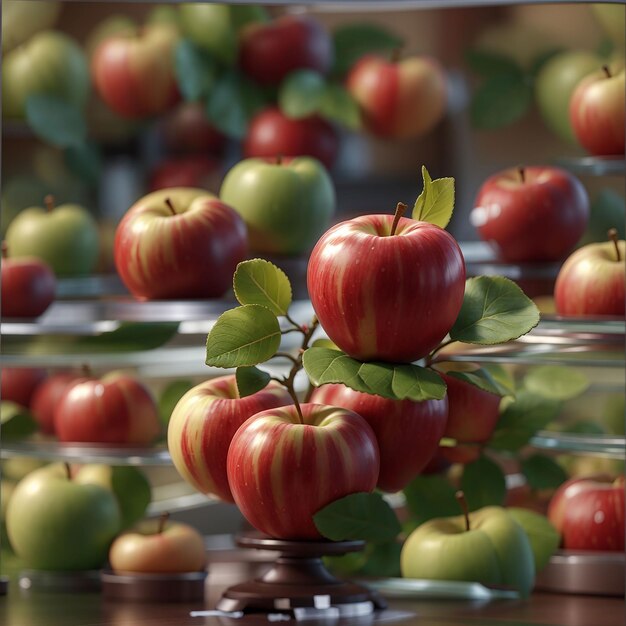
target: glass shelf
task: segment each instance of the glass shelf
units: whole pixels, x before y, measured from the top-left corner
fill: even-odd
[[[622,460],[626,459],[626,437],[618,436],[562,433],[547,431],[541,431],[530,440],[530,445],[536,448],[561,452],[582,453],[589,455],[605,457]]]
[[[556,160],[556,164],[576,174],[582,175],[599,176],[622,176],[626,175],[626,160],[619,156],[585,156],[583,157],[564,157]]]

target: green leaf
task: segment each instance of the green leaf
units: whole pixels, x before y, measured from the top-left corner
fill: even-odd
[[[589,386],[589,381],[586,375],[578,369],[564,366],[552,365],[543,365],[529,369],[524,378],[524,385],[527,390],[547,398],[551,398],[557,400],[566,400],[574,398],[582,394]]]
[[[27,98],[26,105],[26,118],[29,126],[37,137],[45,142],[61,148],[80,145],[85,142],[87,135],[87,129],[86,122],[82,113],[78,107],[57,97],[49,95],[32,95]]]
[[[366,549],[366,559],[361,569],[360,573],[366,576],[383,577],[401,577],[400,559],[402,544],[397,541],[390,541],[381,543],[369,544]]]
[[[482,456],[477,460],[465,465],[461,480],[461,488],[464,493],[469,507],[471,511],[490,505],[503,505],[506,494],[506,485],[504,473],[499,465],[485,456]]]
[[[456,490],[446,477],[435,475],[420,475],[415,478],[403,490],[406,500],[406,504],[414,520],[419,524],[434,518],[454,516],[463,513],[455,496]]]
[[[535,305],[513,281],[500,276],[479,276],[467,279],[463,303],[457,319],[450,332],[450,337],[456,341],[489,345],[506,342],[525,334],[539,323],[539,311]]]
[[[415,203],[412,216],[415,220],[428,222],[436,225],[445,228],[451,219],[454,208],[455,193],[454,178],[443,178],[432,180],[425,166],[422,166],[423,185],[423,189]]]
[[[325,348],[337,351],[341,351],[330,339],[324,338],[319,338],[312,341],[311,347],[316,347]]]
[[[70,171],[89,184],[93,185],[97,184],[100,179],[103,165],[102,160],[102,155],[98,145],[92,142],[85,142],[80,144],[67,147],[64,151],[64,160]]]
[[[506,510],[523,529],[528,536],[534,558],[536,572],[541,571],[548,563],[551,556],[555,553],[559,546],[560,542],[560,534],[545,516],[530,510],[515,507],[511,507]]]
[[[521,460],[521,469],[526,478],[528,485],[533,489],[551,489],[556,488],[568,479],[568,474],[553,458],[537,453]]]
[[[471,371],[450,371],[446,372],[447,375],[469,383],[483,390],[497,395],[504,396],[511,395],[511,389],[503,385],[495,378],[491,374],[488,370],[481,368]]]
[[[215,61],[203,50],[187,39],[183,39],[177,45],[174,52],[175,70],[179,90],[186,101],[197,102],[208,96],[215,82],[217,69]]]
[[[504,395],[515,396],[516,392],[516,384],[514,379],[510,372],[501,365],[494,363],[483,363],[481,369],[486,371],[500,388],[508,392]]]
[[[516,451],[528,443],[529,439],[539,430],[543,429],[556,418],[561,409],[561,402],[521,390],[513,401],[506,405],[501,414],[495,430],[488,444],[491,448],[510,451]]]
[[[122,529],[128,528],[140,520],[144,515],[151,501],[152,496],[150,483],[143,472],[138,468],[130,466],[119,466],[111,468],[111,487],[118,501],[122,515]]]
[[[324,97],[326,86],[326,81],[322,75],[312,70],[304,69],[295,71],[289,74],[280,85],[278,95],[278,104],[280,109],[285,116],[292,119],[307,118],[318,111]]]
[[[358,105],[356,101],[346,88],[339,84],[332,83],[327,85],[318,108],[318,113],[323,117],[331,121],[342,125],[352,130],[359,130],[362,125],[361,113]]]
[[[240,399],[241,398],[251,395],[265,388],[270,381],[271,377],[269,373],[261,370],[254,366],[243,366],[236,369],[236,381]]]
[[[333,34],[334,49],[335,53],[333,71],[333,75],[344,76],[359,59],[367,54],[391,52],[402,47],[404,42],[401,38],[375,24],[367,23],[351,24],[337,28]]]
[[[256,365],[271,358],[277,352],[281,339],[281,333],[278,319],[270,310],[260,305],[250,304],[227,311],[220,316],[211,330],[207,338],[206,365],[225,368]]]
[[[261,259],[252,259],[238,264],[234,276],[233,281],[235,296],[241,305],[256,304],[266,307],[276,315],[286,315],[292,300],[292,289],[289,279],[282,270],[267,260]]]
[[[0,433],[3,441],[12,441],[22,439],[32,434],[38,430],[38,426],[29,410],[11,401],[2,401],[0,404]]]
[[[503,55],[478,49],[470,50],[465,53],[465,60],[470,69],[477,74],[486,77],[502,74],[518,73],[523,71],[521,67],[515,60],[510,57]]]
[[[208,97],[206,106],[207,116],[214,126],[228,136],[235,139],[243,139],[247,131],[249,119],[264,103],[264,97],[260,90],[235,71],[230,71],[223,74],[215,83]]]
[[[158,402],[159,415],[162,423],[166,429],[175,406],[185,393],[195,386],[191,380],[176,380],[171,382],[164,388],[159,397]]]
[[[84,336],[77,339],[70,338],[73,342],[69,348],[71,352],[88,354],[92,352],[122,352],[154,349],[160,347],[177,334],[179,324],[175,322],[123,322],[116,330],[93,336]],[[63,336],[58,338],[63,341]]]
[[[531,106],[533,92],[531,83],[522,71],[518,70],[510,73],[497,73],[492,75],[480,85],[473,95],[470,107],[470,117],[472,125],[476,128],[486,130],[493,130],[502,128],[516,122],[524,116]]]
[[[351,576],[360,572],[366,561],[365,551],[361,551],[357,552],[352,552],[339,556],[328,557],[323,557],[324,564],[334,573],[343,576]]]
[[[347,540],[360,540],[380,542],[393,540],[401,531],[401,526],[393,510],[379,493],[356,493],[344,497],[329,504],[315,514],[313,518],[317,529],[325,537],[334,541]]]
[[[328,383],[341,383],[355,390],[393,399],[410,399],[416,401],[422,401],[428,399],[442,399],[445,395],[445,384],[439,375],[432,370],[411,364],[396,365],[379,362],[361,362],[338,350],[318,347],[311,347],[303,353],[303,365],[312,383],[317,386]]]

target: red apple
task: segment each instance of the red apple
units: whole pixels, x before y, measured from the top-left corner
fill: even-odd
[[[562,484],[553,495],[548,508],[548,518],[562,535],[562,548],[576,550],[617,551],[623,552],[625,548],[624,536],[625,532],[624,516],[625,500],[624,477],[620,477],[616,480],[595,478],[573,478]]]
[[[328,122],[317,116],[313,116],[300,119],[291,119],[287,117],[277,108],[268,108],[256,115],[251,121],[243,146],[243,153],[246,158],[259,157],[275,158],[280,156],[285,157],[310,156],[317,159],[328,168],[332,167],[338,152],[339,140],[335,130]]]
[[[416,402],[409,400],[398,401],[356,391],[340,384],[328,384],[314,390],[310,402],[341,407],[352,410],[368,422],[376,437],[380,454],[380,470],[377,485],[379,489],[389,492],[399,491],[421,472],[434,455],[444,431],[448,409],[448,402],[447,398]]]
[[[330,69],[333,59],[333,47],[330,35],[323,25],[314,18],[304,15],[287,15],[266,23],[253,23],[245,27],[240,33],[239,64],[244,73],[261,85],[277,85],[290,73],[299,69],[311,69],[323,74]]]
[[[625,147],[625,122],[626,110],[625,87],[625,73],[624,68],[613,74],[606,65],[603,69],[588,76],[579,83],[572,95],[569,108],[571,124],[577,139],[582,146],[593,155],[624,155]]]
[[[480,188],[470,218],[471,223],[476,227],[481,238],[493,245],[500,257],[509,262],[560,261],[570,252],[585,232],[589,214],[589,200],[585,188],[577,178],[562,169],[547,167],[513,168],[497,173],[486,180]]]
[[[177,30],[170,24],[159,23],[148,25],[138,32],[126,31],[118,33],[104,39],[97,47],[92,57],[91,68],[93,81],[102,100],[118,115],[128,118],[144,118],[162,114],[180,100],[174,69],[174,48],[179,36]]]
[[[624,240],[618,241],[615,234],[615,241],[589,244],[578,249],[566,260],[557,277],[554,293],[556,309],[559,314],[565,316],[584,316],[603,315],[623,318],[625,313],[626,287],[626,269],[624,261],[626,257],[626,244]]]
[[[227,467],[228,480],[236,503],[242,513],[254,527],[272,537],[284,539],[319,539],[320,535],[312,519],[315,513],[333,501],[357,492],[370,492],[375,488],[379,471],[379,454],[374,433],[365,420],[350,410],[308,403],[301,405],[302,424],[295,405],[264,411],[252,417],[241,426],[234,436],[228,452]]]
[[[161,431],[157,405],[144,385],[130,376],[113,372],[100,379],[92,378],[82,378],[76,381],[67,388],[57,405],[54,413],[54,429],[59,440],[63,442],[75,442],[137,445],[141,446],[151,444]]]
[[[406,218],[400,218],[395,235],[390,235],[394,218],[390,215],[366,215],[337,224],[322,236],[311,253],[308,266],[307,283],[311,302],[322,327],[336,345],[351,356],[361,360],[378,360],[394,362],[410,362],[422,358],[440,343],[456,320],[464,297],[465,279],[465,265],[459,245],[449,233],[435,225]]]
[[[30,407],[34,417],[38,424],[41,431],[46,434],[54,434],[54,413],[59,402],[66,390],[80,378],[76,373],[66,372],[61,372],[52,375],[45,380],[36,388],[32,398]]]
[[[159,129],[165,148],[169,153],[182,154],[197,154],[220,155],[225,145],[225,137],[209,122],[203,104],[196,102],[186,102],[180,104],[162,120]]]
[[[232,285],[232,276],[237,265],[247,255],[247,239],[245,223],[236,211],[204,190],[192,188],[173,188],[150,193],[135,203],[127,212],[117,228],[114,247],[115,264],[122,280],[134,297],[143,299],[208,298],[222,296]]]
[[[35,257],[27,257],[7,258],[6,253],[6,248],[3,244],[3,252],[1,270],[1,307],[2,317],[30,318],[39,316],[44,313],[55,298],[56,288],[56,278],[50,266],[42,260]]]
[[[30,407],[31,401],[36,388],[44,381],[47,376],[47,370],[40,368],[25,368],[5,367],[3,366],[0,371],[1,390],[0,395],[2,401],[12,401],[24,407]]]
[[[167,159],[159,163],[151,173],[149,186],[151,191],[175,187],[189,187],[210,190],[218,188],[221,181],[220,163],[209,156],[183,156]]]
[[[160,520],[145,520],[130,530],[118,536],[113,542],[109,551],[109,560],[112,570],[117,574],[134,573],[158,574],[169,573],[183,573],[203,570],[206,565],[206,552],[203,536],[194,528],[181,522],[164,522]]]
[[[398,61],[391,61],[375,56],[367,55],[357,62],[350,72],[347,79],[347,88],[360,106],[365,126],[369,131],[381,137],[396,138],[412,138],[426,134],[441,120],[445,113],[447,100],[446,77],[443,69],[436,59],[424,56],[408,57]]]
[[[230,443],[237,429],[248,419],[255,414],[265,410],[291,404],[292,399],[284,387],[273,382],[261,391],[240,399],[234,374],[205,381],[188,391],[179,401],[173,411],[168,425],[168,446],[174,465],[181,476],[196,489],[203,493],[216,495],[224,501],[234,502],[227,478],[227,455]]]

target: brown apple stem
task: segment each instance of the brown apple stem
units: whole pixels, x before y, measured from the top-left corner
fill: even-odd
[[[68,462],[64,462],[63,464],[65,469],[66,475],[67,480],[70,480],[70,482],[72,478],[71,473],[71,467],[69,463]]]
[[[169,512],[163,512],[159,518],[157,529],[157,534],[161,534],[164,530],[167,522],[169,518]]]
[[[53,211],[54,207],[55,207],[54,196],[50,194],[45,196],[44,201],[45,206],[47,211],[49,212]]]
[[[401,218],[404,214],[407,208],[407,205],[401,202],[398,202],[396,208],[392,225],[390,233],[390,236],[394,236],[398,225]]]
[[[606,76],[606,78],[612,78],[612,74],[608,65],[606,65],[606,64],[602,66],[602,69]]]
[[[523,183],[527,182],[526,181],[525,168],[520,166],[517,170],[521,181]]]
[[[93,376],[93,372],[89,364],[85,363],[81,365],[81,372],[83,376],[87,378],[91,378]]]
[[[6,241],[2,241],[1,248],[1,252],[3,260],[4,259],[8,258],[8,246]]]
[[[278,154],[277,156],[276,154],[276,159],[275,164],[278,165],[282,165],[283,161],[283,156],[282,154]]]
[[[616,254],[616,261],[619,262],[622,260],[619,248],[618,241],[618,233],[615,228],[611,228],[607,234],[608,238],[613,242],[615,248]]]
[[[165,200],[166,205],[167,205],[171,212],[173,216],[177,215],[176,209],[175,208],[170,198],[168,196]]]
[[[466,499],[463,491],[460,490],[455,493],[455,497],[457,501],[461,507],[464,515],[465,521],[466,531],[471,530],[469,516],[469,511]]]

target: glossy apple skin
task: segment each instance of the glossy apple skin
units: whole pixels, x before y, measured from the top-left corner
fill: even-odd
[[[560,261],[570,252],[585,232],[589,216],[589,200],[585,188],[577,178],[562,169],[551,167],[525,167],[524,172],[524,183],[518,170],[513,168],[497,173],[486,180],[481,187],[475,201],[475,206],[470,215],[470,221],[476,227],[481,238],[492,245],[501,259],[510,262]]]
[[[626,242],[622,240],[618,242],[620,258],[618,262],[614,242],[606,242],[589,244],[575,251],[565,262],[561,268],[556,280],[554,294],[557,313],[564,316],[608,316],[623,317],[625,313],[626,287],[626,270],[624,262],[626,255]]]
[[[41,431],[45,434],[54,434],[54,414],[57,405],[68,388],[80,378],[77,374],[68,372],[61,372],[52,375],[45,380],[35,389],[30,406],[33,415],[38,424]]]
[[[436,452],[439,441],[443,435],[448,413],[448,398],[418,402],[407,400],[399,401],[359,392],[340,384],[328,384],[314,390],[310,402],[341,407],[352,410],[366,420],[375,434],[380,454],[380,470],[377,484],[377,488],[387,492],[396,492],[402,489],[423,470]]]
[[[186,524],[175,522],[167,522],[161,533],[157,532],[158,519],[137,524],[135,528],[118,536],[110,547],[109,560],[112,570],[116,573],[179,573],[201,571],[206,565],[206,551],[202,535],[192,527]]]
[[[246,158],[267,158],[308,156],[316,158],[327,168],[332,168],[339,150],[339,138],[333,126],[325,120],[315,115],[300,119],[291,119],[285,116],[278,108],[271,107],[256,114],[251,121],[243,145],[243,153]]]
[[[625,492],[623,476],[614,481],[590,478],[573,478],[562,484],[553,495],[548,508],[548,518],[562,535],[562,548],[575,550],[624,551],[625,547],[624,537],[625,533],[624,513],[625,505]]]
[[[160,422],[156,405],[150,393],[139,381],[127,375],[112,372],[100,379],[90,378],[83,378],[70,385],[57,404],[54,414],[54,429],[59,440],[63,442],[74,442],[143,445],[150,445],[161,431]]]
[[[436,59],[428,57],[409,57],[397,62],[393,62],[376,56],[365,56],[354,65],[347,78],[347,87],[361,109],[366,129],[378,136],[387,138],[404,139],[419,137],[432,130],[445,114],[447,99],[446,77],[443,69]]]
[[[226,141],[225,137],[209,123],[203,105],[196,102],[186,102],[179,105],[163,119],[159,129],[164,146],[169,153],[178,154],[192,154],[220,155],[223,151]]]
[[[237,212],[204,190],[192,188],[171,188],[150,193],[136,202],[123,217],[116,231],[114,247],[115,264],[122,281],[135,297],[141,299],[204,298],[222,296],[232,285],[232,276],[237,264],[246,258],[247,250],[247,236],[245,224]],[[172,213],[165,202],[169,198],[175,207],[176,215]]]
[[[455,322],[463,300],[465,285],[465,264],[460,248],[452,236],[438,226],[401,217],[395,236],[389,236],[393,221],[393,215],[366,215],[337,224],[322,236],[311,253],[307,275],[307,283],[311,302],[322,327],[336,345],[351,356],[364,361],[377,360],[395,362],[410,362],[422,358],[440,343]]]
[[[239,64],[244,73],[261,85],[277,85],[290,73],[299,69],[309,69],[325,74],[330,68],[333,61],[333,47],[330,35],[323,25],[312,17],[301,15],[280,17],[266,24],[259,23],[246,26],[240,33]]]
[[[150,178],[150,191],[157,191],[162,189],[186,187],[213,190],[219,188],[220,174],[220,163],[213,158],[199,155],[197,156],[185,156],[170,158],[159,163],[152,172]]]
[[[53,301],[56,293],[56,278],[49,265],[36,258],[20,257],[22,258],[3,258],[1,269],[1,311],[3,317],[23,317],[28,318],[37,317],[44,313]]]
[[[0,396],[3,401],[12,401],[24,407],[30,407],[32,399],[36,389],[47,377],[47,370],[40,368],[26,368],[4,367],[0,368],[0,375],[1,387]]]
[[[625,78],[625,70],[620,71],[608,78],[603,71],[595,72],[581,81],[576,88],[571,98],[569,111],[571,123],[576,137],[581,145],[593,155],[624,155],[625,149],[625,119],[626,115]]]
[[[313,515],[328,504],[347,495],[358,492],[371,492],[377,484],[380,460],[375,435],[365,420],[347,409],[307,403],[301,405],[305,424],[299,424],[296,409],[293,405],[261,412],[248,419],[235,433],[228,452],[227,467],[228,480],[236,503],[243,515],[254,527],[272,537],[284,539],[319,539],[320,535],[313,521]]]
[[[175,76],[173,55],[175,46],[179,36],[177,30],[169,24],[149,25],[140,33],[123,32],[107,38],[100,43],[94,52],[91,63],[91,71],[94,84],[100,96],[115,113],[126,118],[139,119],[162,114],[176,104],[180,99]]]
[[[168,427],[168,447],[173,463],[180,475],[196,489],[202,493],[216,495],[224,501],[234,502],[227,476],[227,455],[232,438],[240,426],[252,416],[262,411],[291,404],[292,400],[285,388],[274,382],[255,394],[240,399],[234,374],[206,381],[196,386],[183,395],[172,412]]]

